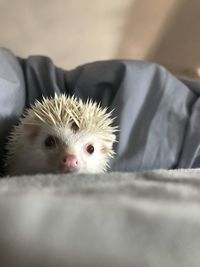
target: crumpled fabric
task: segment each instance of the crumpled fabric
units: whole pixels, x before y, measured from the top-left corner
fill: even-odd
[[[111,162],[111,171],[127,172],[156,169],[196,168],[200,166],[200,104],[199,100],[200,88],[200,82],[178,79],[163,67],[154,63],[130,60],[114,60],[95,62],[83,65],[71,70],[64,70],[55,66],[50,58],[42,56],[31,56],[25,59],[17,57],[9,50],[1,47],[0,52],[0,153],[1,165],[5,154],[4,146],[9,133],[13,125],[17,123],[24,110],[43,96],[54,96],[55,92],[70,95],[74,95],[84,100],[90,98],[101,103],[102,106],[112,110],[115,118],[114,125],[119,126],[119,130],[115,146],[116,156]],[[3,170],[2,164],[0,170]]]

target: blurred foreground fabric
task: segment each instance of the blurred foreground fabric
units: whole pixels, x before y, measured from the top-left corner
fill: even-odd
[[[73,70],[63,70],[55,66],[49,57],[35,56],[25,59],[17,57],[8,49],[0,49],[0,141],[1,161],[5,155],[4,147],[10,130],[18,121],[25,108],[33,104],[36,99],[40,100],[43,96],[53,96],[55,92],[73,94],[85,100],[89,97],[99,102],[110,110],[114,109],[115,123],[120,129],[116,146],[116,158],[111,162],[112,172],[100,175],[44,175],[9,177],[4,172],[4,178],[0,179],[0,261],[2,267],[56,267],[60,266],[95,267],[130,267],[134,266],[141,267],[199,267],[200,261],[200,212],[200,169],[182,170],[178,168],[197,168],[200,164],[199,152],[200,146],[200,105],[199,101],[200,83],[178,79],[160,65],[145,62],[116,60],[96,62],[80,66]],[[162,170],[175,168],[180,170]],[[149,169],[163,169],[155,171]]]
[[[169,171],[159,170],[159,171],[140,173],[113,173],[101,175],[53,175],[25,177],[5,178],[0,180],[0,261],[2,267],[56,267],[60,266],[93,267],[131,267],[135,266],[146,267],[199,267],[200,261],[200,211],[200,170],[187,170]]]

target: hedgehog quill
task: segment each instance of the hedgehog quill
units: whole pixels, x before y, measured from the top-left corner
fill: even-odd
[[[9,138],[7,146],[7,156],[6,163],[8,174],[13,175],[45,173],[69,173],[73,172],[82,173],[96,173],[105,172],[109,166],[108,164],[109,160],[114,154],[112,147],[116,137],[115,134],[117,127],[112,126],[113,120],[111,116],[111,112],[108,113],[106,108],[102,108],[95,102],[89,100],[85,103],[81,100],[74,97],[68,97],[64,94],[50,98],[44,98],[41,102],[37,101],[31,108],[26,110],[23,117],[20,121],[19,125],[15,126]]]

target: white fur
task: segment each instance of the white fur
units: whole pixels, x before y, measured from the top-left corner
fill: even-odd
[[[107,113],[107,109],[103,109],[95,102],[89,100],[85,103],[73,97],[68,97],[65,95],[56,96],[53,98],[43,98],[42,102],[36,102],[34,106],[26,111],[19,125],[14,128],[7,146],[8,153],[6,162],[9,174],[26,174],[59,172],[59,165],[63,158],[68,154],[75,155],[78,160],[80,169],[79,172],[88,172],[92,173],[105,171],[108,165],[108,160],[113,154],[112,145],[115,140],[115,133],[118,128],[112,126],[113,119],[111,117],[111,113]],[[44,147],[45,140],[48,135],[55,136],[59,141],[56,147],[52,148]],[[86,148],[90,143],[94,146],[94,153],[91,155],[87,153]],[[71,129],[74,122],[77,129]]]
[[[59,164],[63,157],[67,154],[72,154],[76,156],[78,160],[80,165],[80,170],[77,172],[84,173],[96,173],[103,172],[107,169],[108,161],[111,155],[112,146],[105,151],[105,140],[101,138],[101,136],[96,133],[92,134],[91,132],[83,131],[79,131],[75,134],[69,127],[61,128],[47,128],[44,126],[39,129],[37,136],[31,137],[25,133],[23,137],[20,138],[21,142],[18,143],[18,148],[15,149],[16,153],[12,156],[8,165],[8,170],[10,174],[18,174],[51,173],[56,173],[60,172],[59,168]],[[55,148],[49,148],[45,147],[44,142],[48,135],[56,136],[60,140]],[[91,143],[94,147],[94,153],[90,154],[86,151],[86,147]]]

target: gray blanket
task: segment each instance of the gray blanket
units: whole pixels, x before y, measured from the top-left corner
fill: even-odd
[[[112,171],[135,171],[152,169],[193,168],[200,166],[199,150],[200,146],[200,103],[199,99],[200,87],[200,82],[181,81],[169,73],[166,69],[156,64],[144,62],[119,60],[96,62],[80,66],[73,70],[67,71],[57,68],[49,58],[42,56],[33,56],[26,59],[18,58],[7,49],[0,49],[0,159],[3,154],[3,146],[11,126],[17,122],[24,109],[32,104],[37,99],[41,99],[42,95],[47,96],[62,92],[70,95],[74,94],[84,100],[91,97],[103,106],[108,106],[109,110],[115,109],[112,116],[116,116],[115,124],[119,126],[120,130],[115,148],[117,154],[115,159],[111,163]]]
[[[85,267],[180,267],[200,267],[200,170],[193,170],[165,171],[161,170],[152,172],[138,173],[112,173],[104,175],[77,175],[22,177],[0,180],[0,262],[2,267],[64,267],[68,266]]]
[[[141,171],[152,169],[193,168],[200,166],[199,150],[200,146],[200,105],[199,101],[200,83],[180,80],[161,66],[152,63],[122,60],[98,62],[84,65],[70,71],[66,71],[56,67],[48,57],[35,56],[24,59],[18,58],[7,49],[0,49],[0,160],[5,155],[4,146],[9,132],[13,124],[17,123],[25,108],[30,106],[36,99],[62,92],[85,99],[89,97],[114,110],[115,124],[119,126],[118,142],[115,147],[116,157],[111,163],[112,171],[122,171],[99,175],[45,175],[5,178],[0,179],[0,267],[64,267],[68,266],[85,267],[134,267],[200,267],[200,169],[168,171],[162,170],[133,173],[134,170]]]

